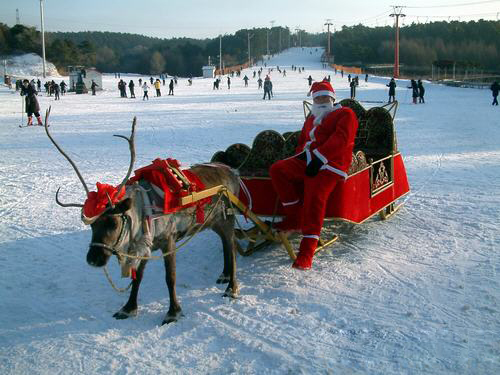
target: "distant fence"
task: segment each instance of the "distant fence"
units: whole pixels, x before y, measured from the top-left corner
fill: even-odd
[[[358,67],[348,66],[339,65],[335,64],[332,64],[331,67],[332,67],[338,71],[342,71],[345,73],[360,74],[364,73],[363,72],[362,68]]]
[[[218,69],[215,70],[215,74],[216,76],[219,75],[230,74],[231,72],[235,72],[249,67],[249,64],[247,63],[244,64],[236,65],[228,67],[224,67],[222,70]]]

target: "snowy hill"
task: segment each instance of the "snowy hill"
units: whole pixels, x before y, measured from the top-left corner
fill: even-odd
[[[316,257],[311,272],[294,271],[284,249],[274,247],[237,259],[241,298],[237,300],[222,299],[223,287],[214,283],[222,269],[222,248],[217,236],[210,231],[197,235],[177,256],[177,291],[185,316],[175,324],[159,326],[169,306],[162,261],[149,261],[139,296],[139,316],[122,322],[111,317],[128,299],[112,290],[100,269],[89,267],[85,259],[91,231],[81,223],[78,209],[60,208],[53,199],[59,185],[64,202],[83,202],[84,192],[72,169],[50,143],[41,127],[19,129],[21,100],[17,93],[0,88],[0,284],[2,307],[0,311],[0,374],[481,374],[500,374],[500,235],[500,132],[499,107],[492,107],[490,91],[455,88],[426,83],[426,105],[412,105],[408,81],[398,80],[396,98],[401,102],[395,119],[399,147],[403,155],[412,191],[399,212],[387,222],[374,218],[358,226],[336,223],[324,230],[340,233],[340,241]],[[294,48],[266,62],[287,69],[287,77],[272,72],[274,99],[265,102],[254,78],[245,89],[243,81],[233,77],[231,89],[213,90],[211,79],[195,79],[191,87],[181,78],[173,96],[155,97],[145,100],[120,98],[113,76],[103,76],[104,91],[96,96],[67,94],[57,101],[43,95],[39,98],[42,109],[52,105],[51,132],[78,165],[87,182],[120,183],[130,162],[127,144],[112,134],[129,134],[132,116],[138,116],[136,169],[159,157],[174,157],[187,164],[208,161],[213,153],[237,142],[249,144],[260,130],[274,129],[280,132],[300,129],[303,121],[302,101],[307,99],[307,75],[319,80],[330,74],[339,99],[350,96],[347,79],[321,68],[321,50]],[[371,77],[366,84],[361,78],[357,96],[367,108],[387,99],[387,79]],[[109,267],[115,282],[124,287],[115,261]],[[291,64],[306,67],[305,73],[291,72]],[[242,72],[252,78],[252,68]]]
[[[43,59],[39,55],[32,53],[28,54],[13,56],[5,56],[1,59],[7,61],[7,74],[10,76],[24,78],[39,78],[43,76]],[[46,60],[46,75],[51,76],[55,78],[60,76],[54,64]],[[3,71],[4,66],[2,62],[1,66]],[[3,74],[2,79],[3,81]]]

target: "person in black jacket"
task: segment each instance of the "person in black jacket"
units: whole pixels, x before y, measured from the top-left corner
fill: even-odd
[[[136,98],[134,90],[135,84],[133,80],[130,80],[129,84],[128,85],[130,93],[130,98]]]
[[[395,100],[395,93],[396,83],[394,79],[395,78],[391,78],[390,82],[385,86],[389,87],[389,98],[388,103],[394,102]],[[392,97],[392,102],[391,100]]]
[[[412,89],[412,94],[413,104],[417,104],[417,98],[419,97],[419,93],[418,86],[415,80],[413,78],[411,81],[411,86],[406,87],[409,89]]]
[[[174,81],[172,78],[169,84],[169,91],[168,95],[172,95],[173,97],[174,93]]]
[[[34,113],[37,119],[38,125],[43,125],[42,120],[40,114],[40,107],[37,98],[37,91],[35,87],[26,79],[24,79],[22,84],[21,91],[21,96],[25,96],[25,110],[27,114],[28,118],[27,126],[33,125],[32,117]]]
[[[419,103],[425,103],[424,97],[425,91],[425,87],[424,89],[423,84],[421,80],[419,78],[417,85],[418,89]]]
[[[493,97],[493,101],[492,105],[494,105],[498,106],[498,102],[497,98],[499,94],[500,89],[500,85],[497,80],[491,85],[490,89],[492,92]]]

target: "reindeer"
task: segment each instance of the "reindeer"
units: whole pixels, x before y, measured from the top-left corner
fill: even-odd
[[[104,267],[112,255],[116,255],[122,267],[127,266],[135,270],[130,296],[126,304],[112,316],[118,319],[125,319],[138,314],[137,296],[145,268],[152,251],[161,249],[163,257],[170,300],[169,309],[161,325],[177,321],[183,314],[176,295],[176,242],[202,229],[210,228],[218,234],[223,244],[224,265],[223,270],[216,283],[228,283],[224,296],[236,298],[239,292],[236,274],[234,223],[234,215],[226,209],[230,204],[226,196],[213,196],[210,203],[204,206],[205,220],[203,224],[195,222],[196,208],[190,207],[175,213],[158,216],[151,222],[152,207],[162,206],[163,198],[154,185],[144,180],[127,185],[135,160],[135,150],[134,141],[136,118],[134,118],[130,137],[115,135],[128,141],[131,156],[128,172],[116,191],[120,193],[125,188],[124,196],[118,200],[114,200],[107,194],[108,201],[104,211],[94,217],[85,217],[82,204],[62,203],[58,196],[60,188],[56,192],[56,203],[63,207],[77,207],[82,208],[81,220],[91,227],[92,237],[86,259],[88,264],[95,267]],[[239,188],[239,178],[227,167],[220,164],[203,164],[193,166],[189,170],[198,176],[207,189],[221,184],[237,197]],[[55,141],[49,132],[46,121],[45,127],[46,133],[53,144],[72,166],[83,186],[88,197],[90,195],[87,185],[75,164]],[[218,205],[216,201],[224,203]]]

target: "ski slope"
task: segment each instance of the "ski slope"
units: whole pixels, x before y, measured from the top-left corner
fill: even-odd
[[[241,299],[222,298],[224,287],[214,284],[222,269],[222,246],[214,232],[202,232],[177,254],[177,291],[185,316],[175,324],[159,326],[169,306],[162,262],[149,261],[139,296],[139,316],[122,322],[111,317],[126,302],[128,295],[119,295],[110,287],[101,270],[88,266],[85,259],[91,230],[82,224],[78,210],[56,206],[54,192],[62,185],[60,197],[64,202],[84,202],[84,192],[73,170],[50,143],[42,127],[21,128],[21,97],[4,87],[0,88],[0,311],[0,374],[465,374],[500,374],[500,126],[499,107],[491,107],[491,91],[455,88],[426,83],[426,105],[412,105],[408,81],[398,79],[396,97],[401,103],[395,121],[399,147],[404,157],[411,189],[403,208],[387,222],[374,218],[359,226],[337,223],[327,226],[324,231],[340,233],[340,241],[316,257],[311,272],[294,271],[284,250],[277,246],[237,260]],[[120,183],[130,162],[127,144],[112,134],[129,134],[133,115],[139,120],[136,135],[137,169],[158,157],[179,159],[186,165],[209,160],[216,151],[238,142],[250,144],[257,133],[268,128],[282,132],[300,129],[303,121],[302,100],[306,100],[308,74],[318,81],[330,74],[339,100],[350,95],[347,78],[322,69],[320,48],[293,48],[267,61],[273,83],[274,99],[264,102],[250,68],[228,88],[224,77],[219,91],[212,90],[212,79],[195,78],[191,87],[181,78],[173,96],[167,96],[167,86],[162,87],[163,97],[141,101],[142,91],[136,89],[137,99],[120,98],[113,75],[103,77],[104,91],[95,96],[69,94],[56,101],[42,94],[39,98],[42,109],[52,106],[51,133],[78,165],[87,183]],[[368,84],[361,76],[356,98],[367,102],[387,100],[387,77],[370,77]],[[125,286],[115,261],[109,263],[116,283]],[[305,67],[305,73],[292,72],[290,65]],[[287,70],[286,78],[276,72],[276,64]],[[243,75],[250,77],[249,87],[244,88]],[[366,108],[377,104],[363,103]]]

